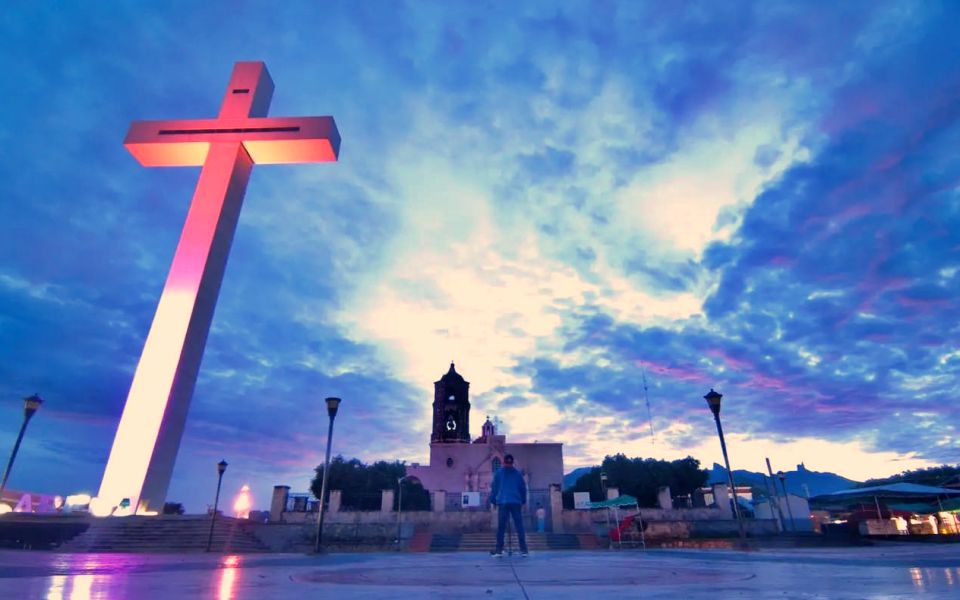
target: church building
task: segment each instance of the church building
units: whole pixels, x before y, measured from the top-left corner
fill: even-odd
[[[507,443],[505,435],[499,435],[489,418],[483,423],[479,437],[471,441],[469,385],[451,363],[449,371],[434,383],[435,390],[432,408],[432,429],[430,443],[430,461],[428,465],[412,464],[407,468],[407,475],[418,480],[428,491],[445,491],[449,508],[461,504],[462,492],[477,492],[481,506],[486,505],[494,474],[501,466],[505,455],[512,454],[530,492],[528,506],[547,496],[551,485],[562,486],[563,472],[562,443]]]

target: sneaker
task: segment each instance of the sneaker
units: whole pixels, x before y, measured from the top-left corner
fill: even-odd
[[[529,552],[527,551],[521,551],[520,555],[522,556],[520,557],[527,557],[529,556]]]
[[[503,551],[501,550],[495,550],[490,552],[491,557],[499,558],[503,556]]]

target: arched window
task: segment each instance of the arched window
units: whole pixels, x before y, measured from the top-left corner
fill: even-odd
[[[496,473],[501,467],[501,460],[498,458],[494,458],[492,462],[492,464],[493,472]]]

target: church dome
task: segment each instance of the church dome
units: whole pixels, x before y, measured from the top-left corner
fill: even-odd
[[[460,374],[456,372],[455,367],[452,361],[450,367],[446,374],[442,376],[438,383],[442,383],[447,384],[453,383],[457,384],[466,382]]]

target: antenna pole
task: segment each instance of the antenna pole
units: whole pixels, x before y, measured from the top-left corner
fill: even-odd
[[[645,401],[648,414],[648,421],[650,429],[651,441],[652,445],[655,445],[655,438],[654,427],[652,419],[652,415],[648,392],[648,388],[645,373],[645,367],[642,370],[642,380],[645,398]]]

